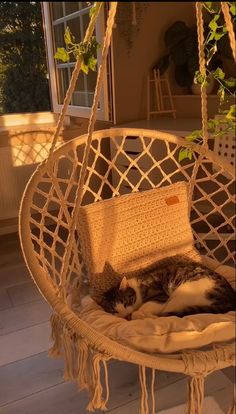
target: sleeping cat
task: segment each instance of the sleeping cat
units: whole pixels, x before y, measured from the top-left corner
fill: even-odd
[[[121,276],[121,280],[116,286],[111,288],[103,294],[100,305],[108,312],[127,319],[139,319],[155,315],[168,316],[175,315],[181,317],[192,314],[201,313],[227,313],[225,312],[236,310],[236,292],[231,286],[227,280],[214,271],[202,264],[191,260],[183,256],[177,255],[160,261],[140,271],[133,272],[130,274]],[[116,272],[111,268],[115,275]]]

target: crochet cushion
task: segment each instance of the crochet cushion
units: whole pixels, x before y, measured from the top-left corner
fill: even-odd
[[[229,312],[225,314],[200,314],[187,316],[180,318],[175,316],[165,317],[155,317],[128,321],[105,312],[91,297],[87,296],[82,299],[82,306],[78,309],[80,318],[87,322],[93,328],[111,339],[140,351],[151,353],[171,353],[181,351],[185,349],[193,349],[208,346],[214,343],[224,343],[234,340],[235,336],[235,312]],[[223,266],[213,260],[201,258],[203,262],[226,278],[234,287],[235,273],[234,269],[228,266]]]
[[[185,181],[163,187],[116,197],[91,204],[80,208],[79,224],[78,229],[79,230],[82,253],[90,278],[90,283],[98,290],[103,291],[109,289],[113,282],[111,277],[103,272],[105,262],[110,263],[117,272],[127,272],[146,267],[157,260],[169,256],[177,254],[184,254],[197,259],[199,255],[194,248],[194,242],[189,218],[188,203],[188,185]]]

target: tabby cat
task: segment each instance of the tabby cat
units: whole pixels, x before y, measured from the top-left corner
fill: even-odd
[[[145,269],[125,275],[121,275],[119,283],[104,293],[100,301],[100,305],[108,312],[127,319],[136,319],[143,318],[155,315],[170,316],[175,315],[181,317],[192,314],[201,313],[223,313],[236,310],[236,292],[231,286],[227,280],[217,273],[201,263],[195,262],[183,256],[177,255],[159,261]],[[115,275],[116,272],[111,268]]]

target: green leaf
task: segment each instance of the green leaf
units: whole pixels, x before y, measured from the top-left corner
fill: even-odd
[[[220,99],[220,103],[222,103],[224,101],[225,97],[225,90],[223,85],[220,85],[219,90],[218,88],[217,95],[218,95]]]
[[[217,79],[223,80],[225,78],[225,74],[222,70],[222,69],[218,67],[213,73],[214,78]]]
[[[92,57],[89,57],[88,61],[88,65],[89,69],[93,70],[91,71],[96,71],[97,60],[94,56],[90,56]]]
[[[232,77],[227,79],[226,80],[225,78],[224,83],[227,87],[232,88],[236,87],[236,79]]]
[[[193,131],[192,133],[185,137],[185,139],[191,142],[195,142],[194,141],[199,139],[201,137],[202,133],[202,131],[200,130],[195,130],[197,131]]]
[[[230,110],[228,112],[226,116],[226,119],[230,121],[235,121],[236,117],[236,106],[235,104],[230,106]]]
[[[215,39],[215,32],[211,32],[211,34],[208,40],[209,43],[211,40]]]
[[[221,39],[225,34],[223,33],[215,33],[214,36],[214,38],[216,41]]]
[[[183,148],[181,149],[180,150],[178,156],[178,161],[180,162],[185,159],[188,158],[190,161],[192,158],[192,150],[190,149]]]
[[[75,38],[71,33],[69,27],[66,27],[66,30],[64,36],[64,40],[66,45],[73,44],[74,44],[75,40]]]
[[[62,60],[64,62],[68,62],[69,60],[69,53],[65,50],[67,49],[61,48],[57,48],[57,51],[54,57],[59,60]]]
[[[88,64],[87,66],[84,62],[81,62],[81,70],[86,74],[88,74],[89,70]]]
[[[220,15],[218,14],[216,14],[209,24],[210,25],[208,25],[210,29],[214,32],[216,31],[218,27],[217,20],[219,19]]]
[[[95,3],[90,9],[89,14],[90,19],[95,13],[97,8],[97,4]]]
[[[212,2],[203,2],[204,5],[207,9],[208,10],[211,12],[214,12],[214,10],[212,10]]]
[[[234,17],[236,14],[236,2],[232,2],[232,4],[230,8],[230,11]]]
[[[209,119],[207,123],[208,129],[211,130],[215,130],[215,129],[219,123],[219,122],[214,119]]]
[[[215,42],[214,46],[212,46],[208,53],[206,63],[208,65],[214,55],[217,51],[217,45]]]

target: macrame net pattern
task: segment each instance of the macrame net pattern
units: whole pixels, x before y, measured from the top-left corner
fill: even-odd
[[[86,180],[83,191],[82,205],[84,205],[124,194],[156,188],[182,181],[191,182],[193,167],[202,148],[197,146],[191,161],[178,162],[179,149],[186,144],[184,140],[175,136],[151,131],[113,129],[106,132],[94,132]],[[86,136],[65,144],[53,154],[52,174],[45,168],[36,173],[37,184],[32,195],[32,201],[30,211],[30,224],[31,238],[39,263],[55,286],[60,284],[60,272],[67,239],[71,222],[71,212],[73,208],[77,182],[81,167]],[[235,247],[234,243],[235,235],[235,180],[233,174],[229,174],[230,165],[226,175],[221,160],[209,151],[209,158],[205,155],[197,174],[194,186],[193,199],[191,203],[190,218],[197,248],[203,253],[224,264],[233,265],[235,261]],[[74,279],[82,274],[83,264],[79,244],[79,235],[75,231],[74,244],[66,279],[68,288],[75,285]],[[130,150],[135,144],[136,151]]]

